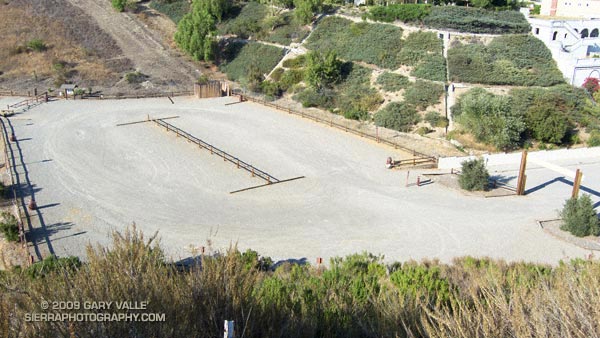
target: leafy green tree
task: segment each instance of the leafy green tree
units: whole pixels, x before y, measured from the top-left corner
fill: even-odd
[[[391,102],[375,114],[374,118],[376,125],[400,131],[406,132],[410,130],[415,124],[419,122],[420,118],[416,110],[413,106],[409,105],[404,102]]]
[[[307,54],[306,61],[305,74],[304,79],[310,86],[316,89],[320,89],[324,87],[330,87],[341,80],[342,68],[343,63],[337,58],[337,54],[331,50],[324,55],[316,51],[312,51]]]
[[[460,116],[457,116],[457,121],[464,127],[473,134],[478,141],[491,144],[502,150],[510,150],[518,147],[521,139],[521,135],[525,129],[525,124],[522,116],[513,112],[509,98],[502,96],[497,96],[480,88],[475,88],[470,91],[459,99]],[[458,113],[454,108],[453,110],[454,114]]]
[[[483,157],[478,159],[474,159],[462,162],[461,165],[461,174],[459,178],[459,184],[461,188],[470,191],[483,191],[488,189],[489,174],[484,162]]]
[[[322,11],[322,0],[292,0],[295,7],[294,14],[295,18],[300,22],[304,24],[307,24],[311,22],[313,18],[315,13]]]
[[[196,60],[212,60],[214,57],[214,48],[215,20],[206,8],[202,1],[194,0],[191,11],[180,21],[174,38],[177,45],[189,54]]]
[[[570,129],[570,124],[565,113],[559,110],[557,106],[552,101],[542,101],[536,100],[527,111],[526,118],[528,128],[535,139],[544,142],[558,144],[562,143]]]
[[[569,232],[578,237],[582,237],[590,235],[596,236],[600,236],[600,222],[594,209],[593,204],[589,195],[584,194],[580,197],[567,200],[561,213],[561,216],[563,220],[563,224],[561,225],[561,229]]]

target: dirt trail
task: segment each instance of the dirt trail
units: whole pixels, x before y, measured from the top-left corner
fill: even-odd
[[[111,6],[109,1],[85,0],[67,0],[73,5],[79,8],[94,19],[100,27],[112,37],[123,51],[123,55],[115,55],[116,58],[123,57],[131,60],[137,70],[149,76],[149,83],[145,83],[145,87],[150,88],[162,87],[161,90],[190,90],[192,82],[196,79],[200,73],[196,67],[175,51],[162,44],[159,36],[137,20],[127,13],[117,13]]]

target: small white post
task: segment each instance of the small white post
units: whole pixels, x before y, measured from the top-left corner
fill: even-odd
[[[224,322],[224,338],[233,338],[234,336],[234,321],[230,321],[226,320]]]

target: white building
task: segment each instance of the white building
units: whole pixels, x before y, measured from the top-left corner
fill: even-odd
[[[545,43],[552,53],[553,57],[564,76],[569,83],[576,86],[581,86],[587,77],[591,77],[600,78],[600,20],[590,19],[568,20],[556,20],[538,19],[528,18],[529,22],[532,28],[532,34]],[[600,4],[600,0],[578,1],[585,6],[586,2],[591,3]]]
[[[569,18],[583,18],[585,19],[600,18],[600,0],[542,0],[541,3],[540,15],[547,16]]]

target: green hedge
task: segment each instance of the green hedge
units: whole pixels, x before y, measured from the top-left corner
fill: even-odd
[[[417,80],[414,84],[407,88],[404,94],[404,99],[408,104],[420,109],[425,109],[430,106],[441,102],[442,95],[444,94],[444,84],[434,83],[429,81]]]
[[[480,44],[471,44],[461,45],[448,50],[448,62],[450,81],[459,82],[478,83],[500,85],[537,86],[550,86],[565,82],[555,63],[550,52],[541,41],[530,35],[509,35],[494,38],[488,46]]]
[[[440,29],[454,29],[463,32],[493,34],[522,33],[526,33],[530,31],[530,26],[525,18],[520,12],[514,11],[497,11],[466,7],[454,6],[434,6],[428,16],[423,19],[423,23],[430,27]]]
[[[228,45],[223,51],[222,57],[224,62],[219,66],[220,70],[227,74],[229,79],[235,81],[248,77],[250,71],[253,67],[258,69],[261,74],[268,74],[277,64],[283,55],[283,50],[276,47],[253,42],[247,43],[235,42]]]
[[[376,6],[369,8],[369,18],[376,21],[388,22],[392,22],[396,20],[399,20],[403,22],[411,22],[420,21],[430,13],[431,9],[431,5],[423,4],[394,4],[386,6]]]
[[[388,72],[387,71],[378,76],[375,84],[381,85],[383,90],[389,92],[394,92],[403,89],[407,88],[411,83],[407,77],[399,74]]]
[[[321,21],[308,40],[306,46],[310,49],[324,52],[331,50],[336,51],[338,56],[343,59],[349,61],[362,61],[376,65],[384,68],[393,69],[397,68],[401,64],[397,57],[403,45],[402,34],[402,29],[391,25],[360,23],[354,23],[349,20],[338,17],[331,16],[326,18]]]

